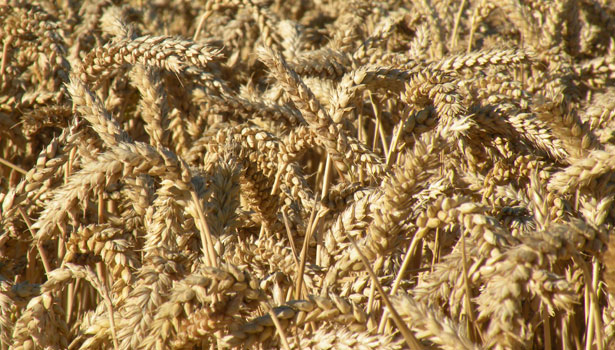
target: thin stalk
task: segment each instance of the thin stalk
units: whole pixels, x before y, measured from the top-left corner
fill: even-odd
[[[3,45],[2,56],[0,67],[0,77],[1,81],[5,81],[5,72],[7,61],[8,54],[8,50],[11,44],[14,39],[14,35],[9,35],[5,40]]]
[[[193,37],[193,41],[197,41],[207,18],[211,16],[212,12],[213,11],[206,10],[201,16],[198,23],[195,33]]]
[[[46,274],[48,274],[52,269],[50,265],[49,261],[43,247],[42,242],[37,242],[37,249],[41,258]],[[35,232],[33,228],[32,229],[32,224],[26,214],[21,207],[22,206],[18,206],[18,210],[20,214],[24,220],[32,236],[35,237]]]
[[[392,156],[396,149],[403,129],[403,121],[399,121],[398,127],[393,138],[391,142],[391,144],[386,155],[386,161],[385,165],[388,170],[391,166]]]
[[[117,336],[116,329],[114,313],[113,305],[107,287],[104,283],[104,281],[101,281],[102,296],[105,303],[107,307],[108,313],[109,322],[112,336],[113,345],[115,350],[119,350],[119,344]]]
[[[378,135],[381,141],[381,146],[383,147],[383,151],[385,151],[389,149],[389,147],[386,141],[386,136],[383,129],[382,124],[381,115],[375,103],[374,104],[373,96],[370,90],[368,93],[374,114],[376,118],[378,125]]]
[[[457,43],[459,25],[467,0],[462,0],[458,11],[456,15],[452,35],[451,34],[450,49],[452,51],[454,51]]]
[[[545,310],[543,310],[542,313],[543,320],[543,324],[544,344],[544,349],[547,350],[552,350],[551,331],[550,324],[550,320],[549,316]]]
[[[330,155],[327,156],[325,167],[322,182],[323,182],[320,200],[321,204],[327,193],[329,191],[330,185],[330,179],[331,165],[332,163]],[[318,234],[316,238],[317,238],[316,264],[320,265],[321,261],[321,257],[322,253],[321,250],[323,247],[324,241],[323,243],[322,235]]]
[[[279,188],[281,175],[283,171],[286,167],[288,163],[282,162],[280,159],[280,163],[278,166],[278,170],[275,177],[274,182],[272,189],[270,193],[272,196],[275,195],[278,189]]]
[[[603,341],[603,335],[602,333],[603,329],[601,319],[601,314],[598,309],[599,275],[600,268],[598,260],[594,256],[593,260],[592,287],[592,312],[596,326],[596,333],[595,333],[598,350],[602,350],[604,346]]]
[[[289,350],[291,349],[286,336],[284,329],[283,329],[279,320],[273,311],[270,307],[269,311],[269,315],[270,315],[278,333],[284,349]]]
[[[217,261],[216,254],[213,244],[213,240],[211,236],[211,232],[207,223],[202,206],[195,191],[191,190],[191,196],[196,208],[199,221],[201,226],[200,233],[201,238],[203,247],[202,247],[206,261],[210,266],[214,267],[218,267]]]
[[[296,268],[299,268],[300,264],[299,260],[298,259],[298,254],[296,248],[294,239],[291,232],[289,220],[285,211],[281,210],[282,214],[286,231],[293,254],[293,259],[295,263]]]
[[[26,173],[27,175],[27,170],[0,157],[0,164],[2,164],[8,167],[13,169],[18,172],[25,175]]]
[[[391,296],[395,295],[410,263],[412,257],[420,239],[416,234],[413,239],[409,245],[400,269],[397,275],[390,293]],[[384,310],[378,330],[380,332],[384,331],[384,328],[388,319],[388,310]]]
[[[479,9],[483,7],[486,0],[482,0],[475,8],[473,14],[472,13],[472,18],[470,26],[470,32],[468,38],[468,44],[466,52],[470,53],[472,49],[473,39],[476,29],[477,26],[476,21],[476,17],[477,19]]]
[[[589,311],[586,338],[586,350],[591,350],[592,344],[592,340],[596,340],[597,350],[603,350],[602,336],[601,332],[602,328],[602,323],[600,318],[600,314],[598,310],[598,303],[596,294],[591,281],[591,277],[593,275],[586,263],[580,255],[577,253],[573,255],[574,261],[580,266],[583,271],[586,291],[589,295]]]
[[[409,347],[414,350],[422,350],[423,346],[418,341],[414,335],[407,326],[399,314],[394,308],[382,286],[379,282],[377,277],[370,265],[368,260],[364,255],[355,241],[351,236],[347,237],[354,247],[380,294],[386,306],[390,311],[393,319]]]
[[[300,262],[295,281],[296,285],[295,292],[295,299],[301,299],[301,291],[303,283],[303,275],[305,267],[307,256],[307,251],[309,240],[310,240],[316,213],[316,209],[317,205],[315,205],[312,210],[308,227],[308,229],[305,235],[301,253],[300,258]]]

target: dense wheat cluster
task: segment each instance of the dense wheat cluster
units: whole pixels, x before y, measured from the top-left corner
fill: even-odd
[[[418,0],[414,1],[274,0],[38,1],[0,0],[0,350],[59,349],[461,349],[615,349],[615,340],[615,142],[615,5],[609,0]]]

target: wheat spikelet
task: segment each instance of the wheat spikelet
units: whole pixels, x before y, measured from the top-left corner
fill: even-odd
[[[394,305],[399,311],[404,320],[413,327],[420,329],[418,333],[421,338],[428,338],[433,342],[440,345],[445,349],[455,349],[459,348],[466,349],[475,349],[480,347],[471,341],[467,335],[467,330],[463,329],[460,325],[456,324],[451,320],[444,317],[439,313],[434,310],[429,308],[422,304],[415,301],[409,296],[401,296],[394,300]]]
[[[362,350],[379,349],[387,350],[402,349],[403,347],[400,341],[392,339],[388,337],[375,336],[366,332],[350,332],[342,328],[334,328],[330,329],[318,329],[315,333],[305,337],[301,337],[299,341],[291,342],[291,346],[309,350],[320,350],[329,349],[334,350],[349,349],[349,348]]]

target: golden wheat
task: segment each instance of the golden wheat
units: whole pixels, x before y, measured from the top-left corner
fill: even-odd
[[[432,349],[615,349],[615,161],[615,6],[606,0],[535,1],[531,0],[312,1],[246,0],[167,1],[47,1],[3,0],[0,9],[0,350],[16,349]]]

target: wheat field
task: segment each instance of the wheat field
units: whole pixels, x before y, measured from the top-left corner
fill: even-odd
[[[316,349],[321,350],[368,349],[615,349],[615,40],[615,4],[609,0],[418,0],[414,1],[276,0],[66,0],[48,1],[0,0],[0,350],[61,349]]]

